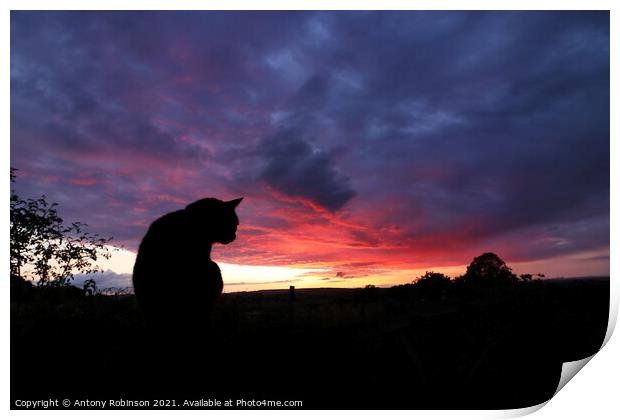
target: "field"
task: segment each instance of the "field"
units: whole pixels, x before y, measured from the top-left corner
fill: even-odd
[[[526,282],[502,291],[453,290],[427,294],[410,285],[386,288],[296,290],[293,298],[288,290],[224,294],[203,330],[178,334],[149,334],[132,295],[110,296],[84,296],[79,289],[12,290],[11,317],[11,399],[85,398],[93,399],[174,399],[176,405],[186,400],[233,399],[301,400],[305,409],[519,408],[541,403],[554,395],[563,362],[589,357],[601,347],[606,330],[609,305],[609,279],[592,279]]]

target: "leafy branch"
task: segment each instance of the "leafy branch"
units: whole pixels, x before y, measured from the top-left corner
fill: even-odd
[[[112,255],[107,245],[113,238],[106,238],[86,231],[87,224],[76,222],[66,225],[58,213],[58,203],[49,203],[45,195],[35,199],[22,199],[11,189],[10,204],[10,270],[12,275],[31,280],[40,285],[57,286],[69,285],[77,273],[88,274],[102,271],[95,263],[101,259],[109,259]],[[11,183],[15,182],[15,169],[11,167]]]

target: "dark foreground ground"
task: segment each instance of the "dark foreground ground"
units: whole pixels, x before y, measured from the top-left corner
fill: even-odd
[[[14,408],[16,400],[148,400],[151,409],[158,398],[169,408],[182,408],[186,400],[198,400],[199,407],[218,401],[232,400],[232,408],[240,409],[237,400],[303,401],[303,409],[459,409],[468,408],[489,409],[518,408],[538,404],[552,397],[559,381],[562,363],[590,356],[600,349],[606,331],[609,305],[609,279],[590,279],[578,281],[531,282],[503,291],[461,291],[426,295],[409,286],[389,289],[298,289],[294,300],[290,300],[288,291],[223,294],[210,324],[190,339],[148,336],[133,296],[85,296],[60,291],[12,293],[11,314],[11,402]]]

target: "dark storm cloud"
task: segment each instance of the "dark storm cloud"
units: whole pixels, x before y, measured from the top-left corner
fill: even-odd
[[[311,144],[298,137],[299,133],[292,130],[285,130],[267,139],[263,145],[267,164],[260,176],[267,183],[288,196],[306,198],[332,211],[336,211],[343,207],[355,194],[351,187],[349,179],[337,171],[330,156],[326,152],[314,150]]]
[[[439,263],[441,251],[468,254],[479,245],[505,247],[508,258],[530,259],[608,246],[609,214],[609,13],[605,12],[431,12],[13,12],[11,18],[11,164],[23,169],[22,192],[55,195],[80,219],[99,220],[98,226],[133,239],[143,222],[200,194],[239,194],[274,200],[269,187],[285,196],[306,199],[332,212],[344,209],[367,229],[353,229],[350,238],[367,246],[380,246],[383,240],[410,247],[412,256],[436,248]],[[260,228],[261,214],[247,216]],[[113,206],[115,215],[107,227],[104,222]],[[399,227],[389,236],[382,234],[387,226]],[[97,206],[97,197],[104,197],[106,205]],[[87,177],[99,180],[87,187]],[[372,241],[357,237],[365,233]]]
[[[321,124],[319,120],[329,93],[328,82],[317,74],[307,80],[292,98],[283,116],[276,121],[276,132],[266,138],[259,146],[261,153],[265,158],[266,164],[259,175],[259,179],[288,196],[307,199],[331,211],[336,211],[342,208],[355,194],[349,178],[339,171],[332,156],[326,151],[316,146],[315,136],[319,135],[317,126]]]
[[[544,13],[430,13],[427,22],[446,21],[420,36],[399,36],[387,28],[394,16],[373,22],[374,31],[367,48],[354,55],[354,62],[377,70],[364,74],[368,85],[357,94],[367,99],[351,105],[351,109],[370,117],[365,130],[366,141],[354,149],[356,164],[384,174],[384,180],[371,190],[359,186],[359,194],[378,193],[381,197],[399,191],[402,203],[401,213],[393,221],[404,227],[420,217],[425,223],[408,229],[409,235],[422,237],[443,234],[471,241],[530,226],[561,221],[575,222],[594,213],[608,219],[609,169],[609,119],[608,14]],[[352,44],[360,35],[370,16],[356,16],[361,21],[345,28]],[[415,29],[415,18],[409,24],[397,27]]]

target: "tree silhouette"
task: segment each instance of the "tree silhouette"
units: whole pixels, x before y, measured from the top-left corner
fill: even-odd
[[[468,285],[475,286],[483,286],[488,287],[512,285],[516,283],[518,278],[500,257],[493,253],[487,252],[473,259],[472,263],[468,266],[465,274],[460,280]]]
[[[84,229],[87,225],[77,222],[65,226],[57,211],[57,203],[48,203],[46,196],[35,199],[22,199],[11,189],[10,202],[10,276],[31,280],[39,285],[60,286],[69,285],[77,273],[88,274],[102,271],[95,263],[100,258],[110,259],[110,250],[106,245],[112,238],[103,238],[96,234],[87,233]],[[11,183],[15,182],[15,169],[11,167]]]

